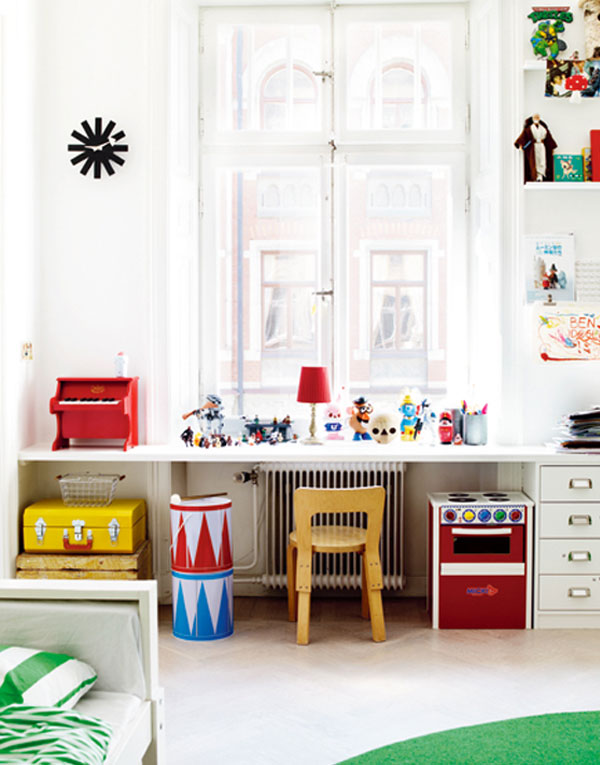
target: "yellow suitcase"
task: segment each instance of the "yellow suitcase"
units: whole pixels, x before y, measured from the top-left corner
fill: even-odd
[[[146,537],[146,505],[143,499],[117,499],[107,506],[67,506],[59,499],[47,499],[36,502],[25,509],[23,520],[24,551],[30,552],[109,553],[133,553]]]

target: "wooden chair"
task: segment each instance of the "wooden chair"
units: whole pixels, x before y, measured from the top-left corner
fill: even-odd
[[[297,644],[306,645],[309,641],[310,606],[313,552],[335,553],[356,552],[362,555],[362,616],[366,619],[370,615],[373,641],[380,642],[386,639],[381,593],[382,585],[382,575],[379,548],[385,497],[385,490],[382,486],[369,488],[331,489],[299,488],[294,493],[294,513],[296,529],[291,533],[287,550],[288,607],[290,621],[298,621],[297,634]],[[367,513],[367,527],[323,525],[311,526],[312,516],[321,513],[343,513],[362,512]]]

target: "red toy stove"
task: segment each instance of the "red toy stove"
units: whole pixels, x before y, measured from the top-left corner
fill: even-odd
[[[531,589],[533,504],[527,496],[519,492],[479,492],[436,493],[428,495],[429,505],[429,539],[428,592],[433,628],[531,628]]]

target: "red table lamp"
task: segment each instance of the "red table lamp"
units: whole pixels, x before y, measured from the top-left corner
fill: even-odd
[[[320,366],[303,366],[301,369],[297,398],[297,402],[311,403],[311,420],[309,428],[310,436],[302,442],[308,444],[322,444],[323,442],[316,438],[315,434],[316,430],[316,404],[330,402],[331,398],[327,367]]]

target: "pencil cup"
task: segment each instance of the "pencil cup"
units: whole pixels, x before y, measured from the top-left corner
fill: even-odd
[[[464,421],[465,425],[465,443],[469,445],[483,445],[487,444],[487,414],[473,414],[471,415],[465,415]]]

